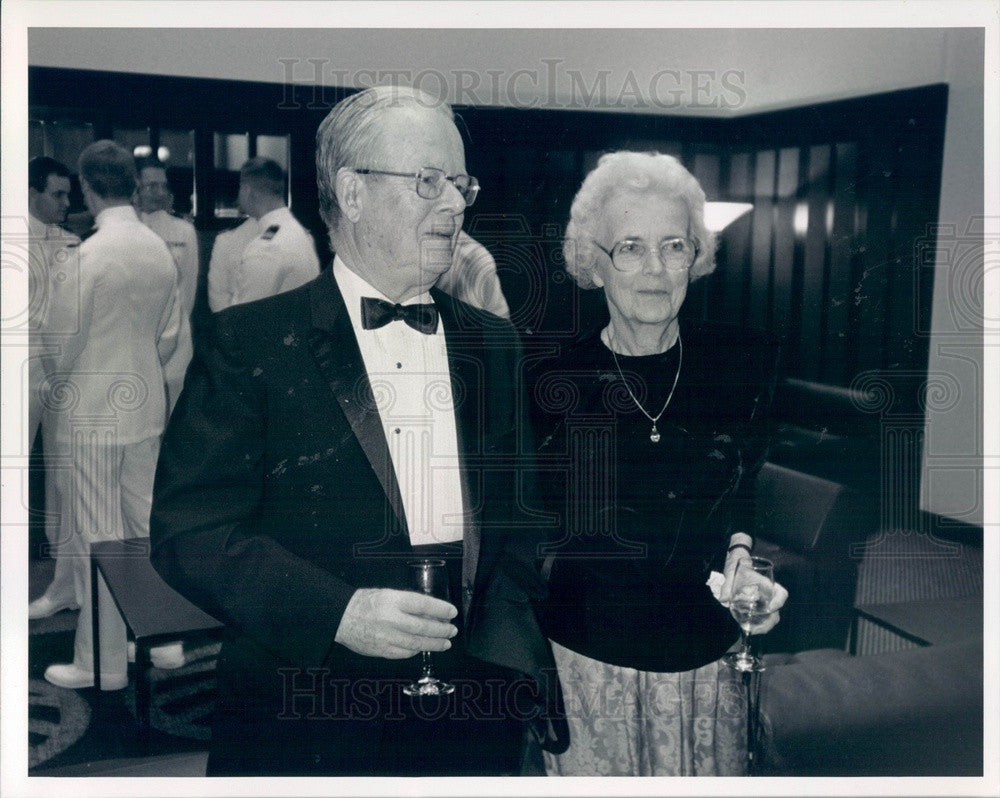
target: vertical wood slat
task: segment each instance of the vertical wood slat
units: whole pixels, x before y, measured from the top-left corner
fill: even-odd
[[[774,226],[771,304],[771,331],[783,337],[790,333],[792,300],[793,264],[795,242],[794,217],[799,176],[798,171],[799,147],[790,147],[779,150],[776,176],[777,194],[774,211]]]
[[[827,212],[830,203],[831,175],[831,148],[828,144],[809,147],[809,160],[808,183],[806,187],[806,226],[803,269],[803,291],[801,315],[801,333],[799,349],[800,374],[808,379],[819,379],[822,370],[825,329],[826,294],[825,290],[828,255]]]
[[[760,329],[768,329],[770,310],[770,277],[772,264],[773,198],[776,159],[774,150],[764,150],[756,153],[753,190],[754,202],[751,248],[752,255],[750,281],[751,281],[748,313],[750,326]]]
[[[709,277],[700,279],[690,285],[686,301],[692,305],[688,313],[689,317],[705,320],[711,317],[713,307],[717,305],[723,293],[723,281]],[[699,151],[693,155],[693,173],[710,201],[720,196],[721,164],[721,157],[716,149]]]
[[[720,243],[720,252],[721,287],[717,312],[713,307],[713,317],[745,324],[748,317],[747,302],[752,251],[750,246],[753,212],[743,217],[724,231]],[[752,165],[750,153],[741,152],[730,155],[728,167],[728,198],[738,201],[753,201],[752,184]]]
[[[907,182],[898,193],[895,205],[897,220],[894,238],[896,255],[888,276],[890,294],[893,298],[886,327],[886,349],[898,355],[900,368],[920,371],[926,367],[926,331],[929,327],[929,314],[932,285],[927,279],[929,270],[919,268],[914,250],[917,240],[929,234],[930,211],[937,199],[931,193],[929,188],[937,183],[932,171],[938,167],[930,150],[931,143],[918,128],[908,126],[903,128],[896,149],[897,168],[905,169]]]
[[[868,165],[863,181],[867,224],[862,237],[863,246],[862,269],[858,282],[858,317],[856,348],[857,353],[856,370],[861,372],[885,367],[883,338],[887,317],[887,296],[888,272],[893,252],[892,210],[896,202],[894,182],[896,167],[894,160],[894,138],[884,133],[868,137]]]
[[[805,198],[808,187],[808,178],[810,167],[810,148],[802,145],[797,151],[796,173],[798,178],[791,215],[793,241],[788,330],[787,339],[790,343],[785,349],[785,367],[797,373],[802,369],[801,352],[798,344],[802,339],[804,280],[804,266],[808,207]]]
[[[838,142],[835,146],[835,169],[833,207],[833,222],[827,304],[826,354],[823,377],[825,382],[842,385],[848,378],[845,371],[847,362],[847,340],[849,319],[848,304],[851,300],[851,285],[850,264],[855,222],[857,143],[853,142]]]

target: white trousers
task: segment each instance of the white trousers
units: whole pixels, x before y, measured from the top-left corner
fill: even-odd
[[[120,445],[113,443],[113,431],[88,429],[74,430],[71,454],[72,467],[59,470],[58,499],[64,521],[73,534],[63,533],[60,547],[71,561],[75,590],[81,606],[74,644],[74,665],[85,671],[93,671],[93,640],[89,551],[91,544],[102,541],[148,537],[153,484],[160,442],[159,435],[136,443]],[[126,627],[102,579],[98,597],[99,641],[102,673],[108,675],[125,674],[127,670],[127,638]]]
[[[60,494],[59,484],[60,472],[73,467],[70,459],[60,452],[53,433],[54,419],[43,414],[41,428],[45,474],[45,493],[44,502],[45,512],[44,529],[50,548],[50,555],[55,563],[53,578],[45,592],[55,603],[71,600],[78,605],[82,604],[83,596],[74,576],[73,560],[78,553],[78,548],[74,543],[75,532],[62,511],[59,500]]]

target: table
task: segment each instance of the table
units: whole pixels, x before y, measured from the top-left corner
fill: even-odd
[[[940,599],[856,605],[855,610],[854,627],[852,631],[851,654],[856,653],[858,620],[863,618],[904,638],[921,646],[942,645],[959,642],[983,635],[983,601],[980,596],[973,597]]]
[[[105,541],[92,544],[90,558],[95,688],[101,690],[100,676],[101,672],[99,644],[98,593],[98,574],[102,577],[136,645],[136,709],[142,746],[148,750],[151,703],[151,682],[148,677],[151,666],[150,649],[157,644],[175,641],[192,632],[214,632],[222,629],[221,623],[188,601],[165,583],[149,562],[150,541],[147,537],[117,541]]]

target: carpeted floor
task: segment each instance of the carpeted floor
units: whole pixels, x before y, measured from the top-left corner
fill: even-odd
[[[982,548],[940,539],[926,532],[892,531],[869,539],[860,553],[859,573],[855,604],[863,604],[977,597],[982,602],[984,583],[984,564]],[[857,654],[864,655],[915,647],[915,643],[863,619],[859,621]]]
[[[44,669],[51,663],[71,661],[77,612],[63,611],[49,618],[30,622],[29,661],[29,767],[33,774],[44,775],[49,771],[101,760],[131,759],[146,756],[139,743],[135,704],[135,673],[130,664],[130,685],[122,691],[68,690],[51,685],[43,679]],[[185,644],[186,666],[175,670],[152,669],[153,691],[151,721],[150,751],[159,754],[204,750],[210,733],[209,725],[215,687],[214,666],[219,644],[213,641],[192,639]],[[31,563],[29,586],[31,597],[40,594],[51,577],[52,561],[43,560]]]

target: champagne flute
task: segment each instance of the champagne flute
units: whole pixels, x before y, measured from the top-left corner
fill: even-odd
[[[732,597],[729,604],[730,611],[741,628],[741,645],[739,650],[726,655],[725,661],[731,668],[744,673],[755,672],[764,670],[763,662],[752,653],[750,641],[750,629],[760,623],[770,615],[768,608],[773,595],[774,578],[772,561],[759,557],[741,558],[734,573]]]
[[[408,562],[410,586],[418,592],[445,600],[449,600],[448,574],[445,561],[440,559],[419,559]],[[421,653],[422,661],[422,673],[418,679],[403,688],[404,694],[412,696],[439,696],[451,694],[455,689],[454,685],[439,680],[432,674],[431,652],[425,650]]]

